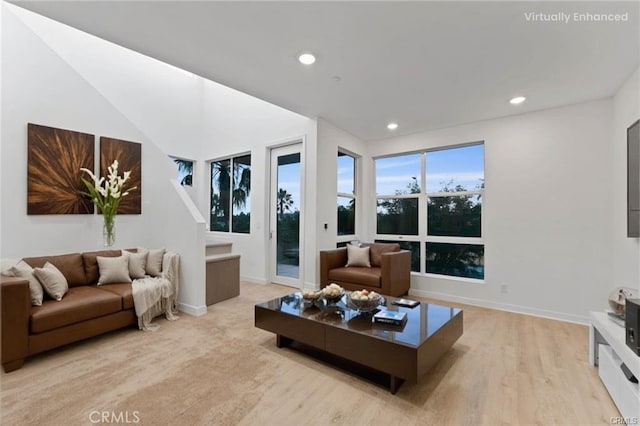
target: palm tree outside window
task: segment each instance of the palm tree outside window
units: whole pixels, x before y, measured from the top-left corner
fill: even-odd
[[[178,182],[183,186],[193,186],[193,175],[194,163],[192,160],[182,159],[183,158],[170,157],[177,166],[178,178]]]
[[[247,154],[226,159],[211,161],[211,195],[210,230],[215,231],[241,233],[250,233],[250,218],[251,202],[250,198],[251,182],[251,155]]]

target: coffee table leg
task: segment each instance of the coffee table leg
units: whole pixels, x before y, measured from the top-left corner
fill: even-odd
[[[404,383],[404,379],[399,378],[392,375],[390,375],[390,392],[395,395],[399,387]]]
[[[281,348],[288,345],[292,342],[292,339],[287,338],[287,337],[277,334],[276,337],[276,346],[279,348]]]

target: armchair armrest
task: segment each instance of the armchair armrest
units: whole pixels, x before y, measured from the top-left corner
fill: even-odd
[[[5,372],[9,372],[21,368],[28,351],[29,319],[31,304],[29,285],[28,280],[20,277],[11,277],[2,275],[0,279],[1,340],[1,361]]]
[[[347,262],[347,248],[337,248],[339,249],[325,250],[320,251],[320,287],[323,288],[329,284],[328,274],[329,270],[336,268],[345,266]]]
[[[381,257],[381,293],[392,296],[401,296],[407,293],[410,287],[411,269],[411,252],[407,250],[402,250],[397,252],[383,253]]]

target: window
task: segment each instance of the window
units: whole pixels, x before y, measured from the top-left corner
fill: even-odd
[[[421,266],[420,257],[420,241],[402,241],[382,240],[376,239],[375,242],[386,243],[399,243],[401,250],[407,250],[411,252],[411,270],[415,272],[420,272],[420,264]]]
[[[183,186],[193,186],[193,174],[194,162],[191,160],[183,159],[174,157],[170,157],[177,166],[177,174],[178,182]]]
[[[420,186],[421,166],[421,153],[401,156],[377,159],[375,163],[376,173],[377,216],[376,224],[377,234],[382,235],[419,235],[418,218],[419,197],[421,190]]]
[[[441,243],[436,243],[426,242],[426,272],[430,273],[462,277],[484,279],[484,245]]]
[[[484,145],[480,144],[427,152],[426,157],[427,219],[426,272],[430,273],[478,279],[484,279],[484,246],[482,242],[482,197],[484,190]]]
[[[337,159],[337,236],[348,236],[353,237],[355,233],[356,192],[355,168],[356,159],[350,155],[339,151]]]
[[[484,191],[484,144],[477,144],[376,159],[377,241],[400,243],[402,248],[412,251],[412,271],[484,280],[484,245],[482,237],[482,198]]]
[[[251,178],[251,154],[226,159],[211,161],[211,198],[210,231],[245,233],[250,233],[250,216],[251,204],[250,200]]]

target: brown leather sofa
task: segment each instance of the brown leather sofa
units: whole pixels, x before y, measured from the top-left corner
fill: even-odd
[[[28,281],[24,278],[2,276],[0,281],[1,333],[1,354],[3,367],[6,373],[21,368],[26,357],[57,347],[114,330],[137,324],[133,301],[132,288],[130,283],[112,284],[97,286],[99,272],[96,256],[113,257],[122,255],[120,249],[53,256],[23,258],[24,261],[33,267],[41,267],[48,261],[58,268],[68,281],[69,289],[60,302],[45,297],[41,306],[32,306]]]
[[[377,243],[361,245],[370,247],[370,257],[371,267],[347,266],[347,248],[320,251],[321,289],[331,283],[335,283],[348,290],[352,291],[365,289],[386,295],[398,297],[407,293],[410,286],[411,260],[411,253],[406,250],[400,250],[399,244]]]

